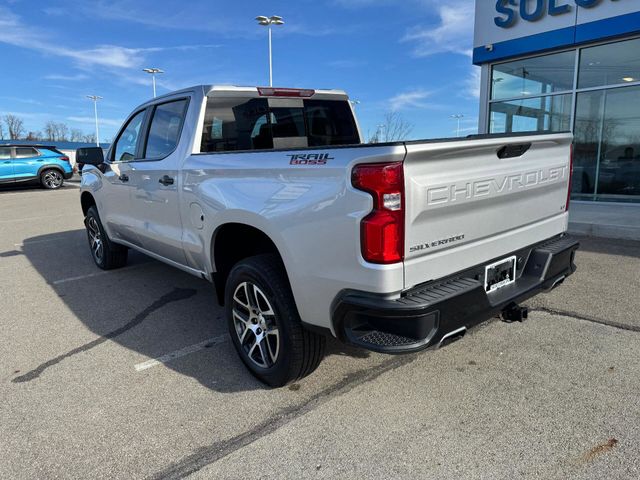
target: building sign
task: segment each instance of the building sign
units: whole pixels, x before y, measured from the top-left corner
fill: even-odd
[[[474,63],[479,64],[526,54],[534,53],[557,48],[568,47],[588,42],[636,33],[640,33],[640,0],[476,0],[476,9],[474,43]]]
[[[503,28],[511,28],[521,19],[528,22],[535,22],[540,20],[547,15],[556,16],[571,13],[574,8],[594,8],[599,6],[606,2],[617,1],[625,1],[623,0],[534,0],[519,0],[497,0],[495,8],[499,15],[494,18],[494,21],[497,26]]]

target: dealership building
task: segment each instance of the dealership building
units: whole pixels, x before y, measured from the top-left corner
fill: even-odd
[[[571,197],[580,204],[589,202],[585,208],[608,208],[612,215],[622,210],[629,213],[628,218],[640,218],[640,0],[476,0],[476,11],[473,62],[482,68],[479,133],[539,132],[574,131],[574,172]]]

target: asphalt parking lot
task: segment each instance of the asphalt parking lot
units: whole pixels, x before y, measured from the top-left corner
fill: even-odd
[[[640,478],[640,243],[585,239],[577,260],[579,271],[554,292],[531,300],[531,318],[522,324],[490,321],[444,349],[397,357],[374,354],[330,342],[326,359],[311,377],[283,389],[269,390],[253,379],[242,365],[226,336],[226,327],[209,284],[136,253],[130,255],[129,267],[106,273],[93,266],[86,242],[76,185],[57,190],[5,189],[0,191],[0,478],[128,478],[303,479],[390,479]]]

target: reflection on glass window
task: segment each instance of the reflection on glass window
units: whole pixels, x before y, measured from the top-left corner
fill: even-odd
[[[640,86],[616,89],[579,93],[577,100],[575,134],[574,173],[573,192],[579,196],[589,195],[593,198],[606,199],[620,199],[620,196],[640,196]]]
[[[268,108],[267,100],[263,98],[255,98],[251,99],[241,98],[219,97],[221,98],[209,98],[206,108],[201,147],[202,152],[230,151],[239,150],[258,150],[274,148],[270,124],[267,120]]]
[[[134,160],[140,136],[139,135],[145,111],[141,111],[131,118],[124,130],[115,142],[113,161],[129,161]]]
[[[490,133],[535,132],[557,132],[570,130],[571,110],[571,94],[532,98],[501,102],[495,102],[491,104],[490,127]]]
[[[161,104],[156,107],[152,118],[147,141],[145,158],[151,159],[164,157],[171,153],[177,146],[187,104],[187,99],[180,100]]]
[[[575,65],[575,51],[567,51],[562,53],[531,58],[495,65],[492,69],[492,82],[491,99],[522,97],[571,90],[573,88]]]
[[[581,53],[578,82],[579,88],[586,88],[606,85],[621,84],[640,81],[640,39],[625,41],[583,49]]]

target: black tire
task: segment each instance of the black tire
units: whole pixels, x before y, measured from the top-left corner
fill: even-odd
[[[242,361],[256,378],[272,387],[280,387],[308,375],[314,371],[323,359],[326,337],[304,329],[299,316],[282,262],[276,255],[267,254],[248,258],[237,263],[233,268],[226,282],[225,295],[225,310],[230,334],[235,347]],[[253,284],[258,288],[252,297],[259,300],[252,302],[245,294],[252,289]],[[259,304],[256,310],[261,312],[257,318],[247,306],[253,303]],[[250,356],[252,337],[259,351]],[[263,342],[256,342],[261,333],[260,325],[265,325],[262,335]],[[274,336],[278,336],[278,346],[274,347]],[[259,365],[260,357],[266,365]],[[240,341],[245,328],[246,336]],[[259,346],[264,342],[265,351]],[[272,355],[275,349],[275,360]]]
[[[64,183],[64,179],[63,174],[59,170],[54,168],[50,168],[42,171],[39,178],[41,184],[43,188],[53,190],[61,188]]]
[[[127,264],[128,250],[126,247],[111,242],[103,228],[96,206],[91,206],[88,210],[85,219],[85,226],[87,230],[88,239],[92,257],[98,267],[104,270],[120,268]]]

